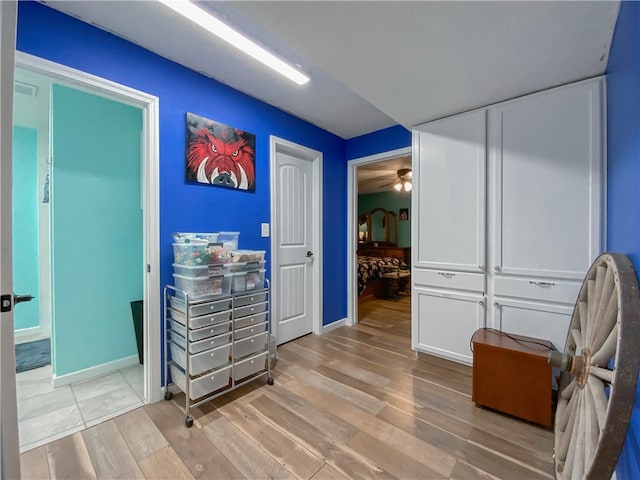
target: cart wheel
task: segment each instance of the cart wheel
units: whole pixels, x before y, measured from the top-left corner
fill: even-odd
[[[173,393],[169,391],[166,391],[164,397],[164,398],[166,401],[170,401],[173,397]]]
[[[273,377],[268,377],[267,381],[268,385],[272,385],[274,384],[274,380]]]
[[[192,427],[193,423],[193,417],[189,415],[185,419],[185,426],[188,428]]]
[[[606,253],[599,256],[590,267],[579,293],[570,323],[564,353],[554,352],[550,355],[549,362],[562,370],[559,383],[558,403],[555,416],[555,435],[554,458],[556,479],[600,479],[611,478],[624,442],[634,402],[640,355],[640,293],[635,271],[629,258],[622,254]]]

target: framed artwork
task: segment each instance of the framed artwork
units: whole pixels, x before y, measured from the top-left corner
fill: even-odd
[[[241,130],[192,113],[186,113],[186,181],[190,183],[205,184],[245,191],[254,192],[256,180],[255,171],[255,135]]]
[[[407,221],[409,218],[409,209],[407,208],[400,208],[399,211],[399,220],[402,221]]]

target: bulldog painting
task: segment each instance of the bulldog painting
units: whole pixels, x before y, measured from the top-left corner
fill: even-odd
[[[190,182],[213,185],[247,191],[255,192],[255,135],[191,113],[186,114],[186,180]]]

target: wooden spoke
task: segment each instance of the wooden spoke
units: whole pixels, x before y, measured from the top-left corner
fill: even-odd
[[[605,419],[608,407],[608,400],[605,393],[605,385],[601,380],[593,376],[588,379],[588,384],[589,390],[593,399],[593,403],[598,423],[599,430],[604,429]]]
[[[590,345],[590,350],[594,352],[600,349],[600,348],[616,325],[618,317],[618,298],[614,291],[614,295],[610,295],[606,308],[603,309],[599,318],[599,322],[595,329],[593,340]]]
[[[591,365],[600,366],[607,365],[615,353],[617,344],[618,334],[618,329],[616,325],[613,330],[610,332],[608,337],[600,348],[592,354],[591,361]]]
[[[587,309],[587,305],[585,301],[580,301],[578,304],[578,309],[580,325],[580,331],[582,332],[586,332],[587,330],[587,324],[588,318]]]
[[[589,372],[600,379],[612,384],[614,383],[614,371],[594,366],[590,366]]]
[[[578,328],[572,328],[571,330],[571,334],[575,343],[576,347],[576,352],[581,352],[583,348],[583,343],[582,334]]]
[[[598,257],[590,268],[581,287],[571,321],[563,355],[556,355],[553,364],[563,369],[559,382],[559,392],[555,420],[555,460],[556,478],[597,480],[612,477],[624,441],[634,402],[640,354],[640,292],[635,271],[628,257],[613,253],[605,253]]]

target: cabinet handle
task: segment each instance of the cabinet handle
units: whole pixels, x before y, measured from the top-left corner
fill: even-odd
[[[215,356],[215,352],[213,353],[211,353],[210,356],[213,357]]]
[[[542,287],[551,287],[555,286],[555,283],[553,282],[535,281],[529,281],[529,284],[536,285]]]
[[[497,265],[494,266],[494,270],[495,272],[499,272],[501,271],[501,267]]]
[[[482,271],[484,271],[485,267],[484,265],[478,265],[478,268]]]
[[[455,277],[455,273],[447,272],[438,272],[438,274],[448,279]]]

